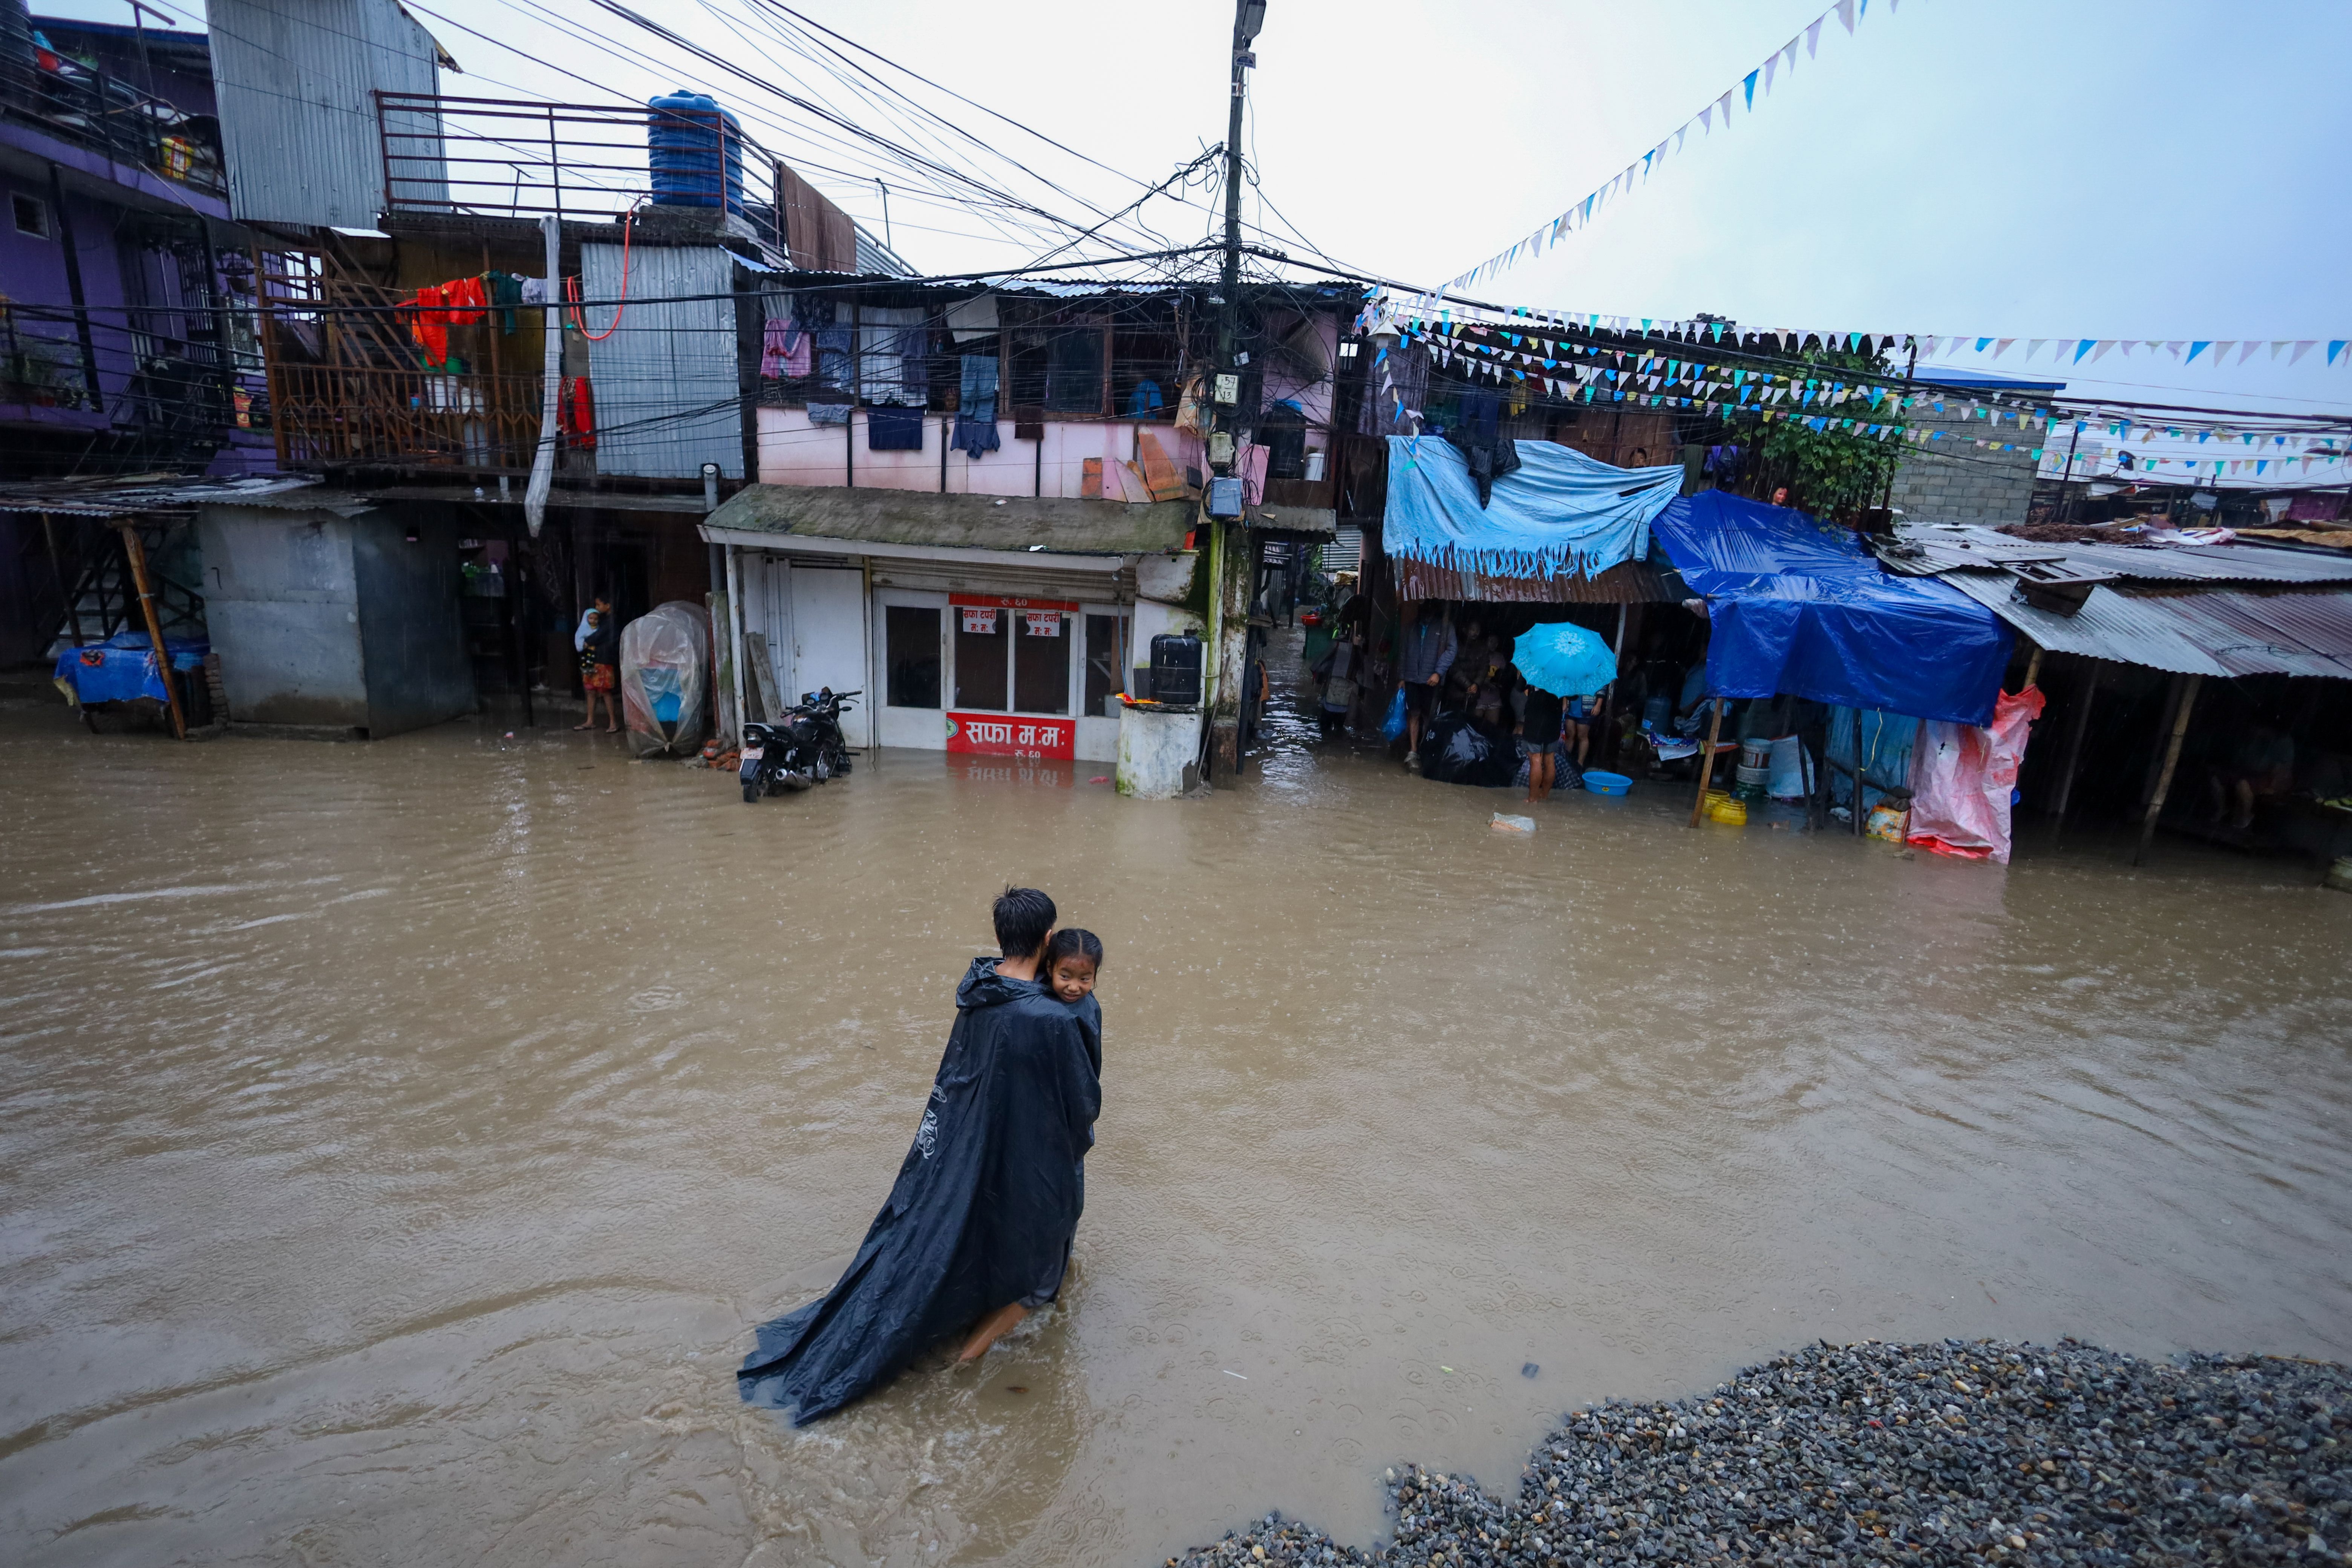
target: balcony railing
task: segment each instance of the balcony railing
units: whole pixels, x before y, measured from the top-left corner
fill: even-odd
[[[672,205],[719,207],[723,185],[727,210],[764,234],[774,227],[772,199],[775,160],[720,110],[553,103],[377,91],[376,100],[388,209],[391,213],[514,217],[555,216],[612,222],[647,196]],[[653,143],[667,142],[657,164]]]
[[[192,116],[112,77],[47,50],[25,61],[0,59],[0,120],[21,124],[214,195],[225,195],[225,178],[216,123],[208,118]]]
[[[540,433],[541,402],[539,356],[516,343],[508,356],[489,342],[496,327],[453,328],[451,370],[423,369],[404,313],[399,291],[342,275],[318,256],[306,253],[265,254],[260,281],[272,407],[283,460],[295,467],[366,466],[444,468],[488,473],[527,473]],[[462,363],[454,350],[461,340],[482,351]]]

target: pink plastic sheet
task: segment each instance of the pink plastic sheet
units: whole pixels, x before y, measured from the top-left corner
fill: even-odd
[[[1932,721],[1922,723],[1912,752],[1909,844],[1943,854],[2009,863],[2011,846],[2011,798],[2032,722],[2042,711],[2046,700],[2037,687],[2012,695],[2002,691],[1997,698],[1990,729]]]

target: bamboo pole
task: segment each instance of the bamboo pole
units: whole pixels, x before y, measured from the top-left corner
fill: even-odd
[[[2136,868],[2143,863],[2159,817],[2177,766],[2189,721],[2202,679],[2201,675],[2188,675],[2179,699],[2155,791],[2144,817],[2133,863]]]
[[[2086,660],[2085,675],[2079,704],[2070,731],[2065,758],[2053,815],[2061,828],[2071,799],[2071,793],[2078,774],[2082,752],[2101,673],[2101,666],[2096,660]]]
[[[1726,700],[1719,697],[1715,699],[1706,738],[1703,750],[1696,793],[1688,825],[1695,829],[1702,819]]]
[[[118,523],[141,606],[158,664],[158,674],[165,692],[175,738],[186,739],[187,724],[172,671],[170,659],[153,601],[143,550],[132,523]]]

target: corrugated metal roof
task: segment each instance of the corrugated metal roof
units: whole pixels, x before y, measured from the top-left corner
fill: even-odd
[[[346,492],[324,490],[317,479],[305,476],[268,476],[229,479],[150,480],[145,482],[109,485],[82,480],[48,480],[0,488],[0,512],[112,519],[163,510],[179,510],[201,504],[258,506],[331,506],[356,503],[360,499]]]
[[[1662,587],[1656,573],[1642,562],[1627,561],[1590,578],[1566,573],[1549,578],[1496,577],[1440,567],[1406,557],[1390,557],[1402,597],[1411,600],[1425,599],[1492,604],[1614,604],[1674,602]]]
[[[2352,679],[2352,595],[2329,593],[2263,595],[2221,592],[2140,595],[2097,585],[2073,616],[2037,608],[2020,596],[2017,580],[2003,572],[1954,571],[1942,579],[1992,610],[2033,643],[2049,651],[2068,653],[2179,673],[2226,678],[2260,673]]]
[[[328,226],[373,226],[385,206],[385,163],[373,90],[435,95],[439,46],[394,0],[210,0],[206,10],[233,216],[243,220]],[[415,133],[398,142],[396,151],[429,160],[401,163],[402,195],[409,200],[446,200],[438,115],[402,111],[388,117],[392,132]]]
[[[2104,574],[2142,582],[2252,582],[2287,584],[2352,584],[2352,559],[2252,542],[2197,546],[2048,543],[2026,541],[1974,525],[1910,525],[1898,531],[1898,542],[1920,547],[1922,560],[1886,559],[1888,568],[1911,574],[1928,574],[2020,561],[2060,561],[2079,572]]]
[[[628,252],[628,296],[610,336],[589,344],[597,433],[596,464],[602,475],[696,479],[709,461],[728,478],[745,478],[735,307],[730,296],[734,258],[727,249],[709,246],[633,247]],[[622,298],[622,246],[589,242],[582,246],[583,296],[601,300]],[[612,319],[604,310],[585,311],[590,330],[603,329]]]

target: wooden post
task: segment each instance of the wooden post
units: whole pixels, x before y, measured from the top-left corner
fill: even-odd
[[[185,740],[187,725],[173,676],[168,652],[154,605],[142,547],[132,523],[117,523],[132,574],[133,580],[158,666],[159,678],[164,689],[175,738]]]
[[[2020,691],[2030,689],[2035,685],[2042,662],[2044,650],[2037,645],[2030,656],[2029,664]]]
[[[1725,700],[1719,697],[1715,699],[1706,738],[1702,752],[1702,762],[1695,800],[1688,824],[1690,827],[1696,827],[1702,819],[1725,704]]]
[[[2074,716],[2057,795],[2052,814],[2061,828],[2071,799],[2071,792],[2078,773],[2082,752],[2102,668],[2100,662],[2086,659],[2086,669],[2078,708]]]
[[[73,586],[67,582],[55,536],[53,521],[49,513],[42,512],[41,518],[45,539],[53,574],[60,595],[74,647],[79,647],[85,645],[79,615],[78,596]]]
[[[2145,815],[2157,789],[2164,762],[2163,738],[2170,731],[2187,677],[2174,673],[2168,682],[2158,730],[2158,744],[2152,750],[2137,793],[2135,810]]]
[[[2132,863],[2137,867],[2143,863],[2176,770],[2186,730],[2202,679],[2201,675],[2189,675],[2181,687],[2159,774],[2151,801],[2143,818],[2138,842]]]

